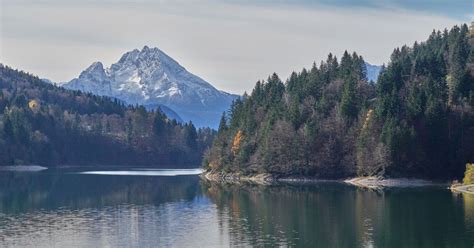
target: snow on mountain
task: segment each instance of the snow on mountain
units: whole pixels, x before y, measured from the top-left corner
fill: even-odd
[[[168,118],[176,120],[179,123],[184,123],[184,121],[182,119],[175,111],[168,107],[161,104],[153,104],[151,105],[145,105],[144,107],[148,110],[155,110],[159,108],[163,114],[165,114]],[[61,86],[65,84],[63,83],[64,84],[54,82],[46,78],[41,78],[42,81],[46,83],[51,84],[58,86]],[[126,104],[127,103],[119,99],[121,101]],[[104,95],[106,94],[101,94]]]
[[[368,81],[373,81],[375,84],[377,81],[377,80],[382,68],[382,66],[372,65],[368,63],[364,63],[366,64],[367,74]]]
[[[102,62],[95,62],[85,70],[78,77],[63,85],[65,88],[84,91],[99,95],[103,95],[117,98],[131,104],[139,104],[147,106],[163,105],[172,109],[185,121],[192,121],[196,126],[201,127],[209,126],[216,129],[222,112],[227,110],[232,102],[237,96],[218,90],[202,79],[190,73],[176,61],[157,48],[150,48],[146,46],[141,50],[136,49],[126,53],[119,60],[108,68],[104,68]]]

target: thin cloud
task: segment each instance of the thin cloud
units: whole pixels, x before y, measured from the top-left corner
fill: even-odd
[[[275,71],[285,78],[293,70],[299,70],[325,58],[330,51],[340,56],[345,49],[358,52],[371,63],[381,64],[387,61],[393,48],[405,44],[410,44],[417,40],[424,40],[432,29],[441,29],[463,23],[461,19],[393,7],[386,9],[360,6],[356,8],[341,6],[315,5],[309,7],[303,4],[254,4],[207,1],[167,1],[151,2],[147,0],[131,1],[90,1],[86,2],[69,0],[65,1],[49,0],[40,2],[23,0],[3,3],[1,13],[1,38],[0,57],[2,63],[23,69],[56,81],[67,81],[77,76],[82,70],[93,62],[99,60],[108,65],[116,61],[125,52],[145,45],[158,47],[174,58],[190,71],[204,78],[220,89],[239,94],[251,90],[255,82]]]

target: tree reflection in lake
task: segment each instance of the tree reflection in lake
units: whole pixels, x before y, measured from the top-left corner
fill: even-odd
[[[61,207],[76,209],[91,207],[95,208],[126,203],[139,205],[144,204],[157,204],[182,200],[190,201],[197,195],[199,178],[195,176],[173,177],[160,177],[159,181],[156,177],[143,177],[84,175],[73,173],[66,174],[60,172],[56,173],[42,173],[33,177],[30,173],[0,173],[0,212],[7,213],[18,213],[32,211],[39,209],[55,209]]]
[[[175,177],[151,176],[111,176],[78,174],[60,171],[47,171],[39,173],[0,173],[0,247],[141,247],[172,246],[183,247],[204,246],[223,247],[229,242],[226,236],[217,228],[215,207],[200,191],[198,176],[179,176]]]
[[[272,246],[288,245],[302,247],[470,247],[474,242],[474,228],[472,224],[467,225],[464,220],[465,214],[462,205],[452,200],[450,192],[439,188],[395,189],[380,191],[363,190],[337,183],[319,183],[315,185],[285,185],[269,187],[255,186],[237,186],[210,184],[203,184],[204,191],[218,207],[221,222],[228,221],[231,245],[247,243],[253,246],[267,245]]]
[[[368,191],[338,183],[330,182],[311,184],[265,186],[247,185],[220,185],[201,181],[198,176],[124,176],[78,174],[73,171],[50,170],[37,173],[0,172],[0,247],[170,247],[209,247],[248,246],[320,247],[471,247],[474,243],[474,223],[471,198],[455,195],[443,188],[415,188]]]

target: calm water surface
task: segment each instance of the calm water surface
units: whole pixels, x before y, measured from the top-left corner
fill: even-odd
[[[324,183],[299,185],[259,186],[227,186],[207,184],[201,181],[193,172],[135,169],[121,170],[117,172],[93,171],[49,170],[38,172],[0,172],[0,247],[229,247],[441,247],[474,247],[474,197],[455,195],[441,187],[406,189],[393,189],[382,191],[368,191],[337,183]]]

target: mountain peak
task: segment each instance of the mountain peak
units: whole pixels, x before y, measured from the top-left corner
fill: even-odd
[[[158,51],[160,52],[162,51],[157,48],[158,47],[153,47],[151,48],[146,45],[142,48],[141,53],[144,53],[154,52]]]
[[[93,76],[97,78],[98,77],[102,78],[106,76],[105,73],[105,71],[102,63],[98,61],[93,63],[90,66],[80,74],[79,78],[81,78]]]
[[[93,63],[85,70],[88,71],[100,70],[102,69],[103,71],[103,64],[99,61],[97,61]]]
[[[138,70],[140,74],[147,74],[148,76],[152,74],[157,70],[161,71],[166,70],[171,70],[177,73],[186,69],[173,59],[158,48],[154,47],[151,48],[146,45],[140,50],[136,49],[125,53],[117,63],[111,65],[111,71],[118,70],[121,68],[125,68],[134,69]]]
[[[134,49],[134,50],[124,53],[118,62],[116,63],[125,63],[127,61],[131,61],[136,60],[137,57],[140,52],[138,49]]]
[[[79,77],[65,84],[64,87],[117,98],[129,104],[154,105],[160,104],[169,107],[175,111],[186,121],[192,120],[198,127],[210,126],[216,128],[222,112],[227,110],[231,103],[237,96],[219,91],[210,84],[199,77],[189,72],[172,58],[156,47],[151,48],[145,45],[141,50],[135,49],[124,54],[119,61],[104,70],[102,63],[96,62],[83,71]]]

